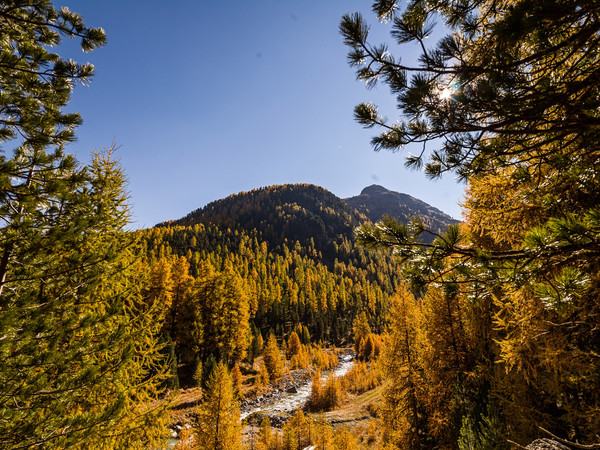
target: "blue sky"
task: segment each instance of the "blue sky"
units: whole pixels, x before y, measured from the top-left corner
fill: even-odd
[[[345,62],[347,51],[338,32],[339,19],[346,12],[362,11],[371,23],[375,39],[389,41],[385,29],[377,24],[367,1],[342,0],[168,1],[143,0],[55,1],[56,6],[66,6],[83,15],[87,26],[102,26],[108,34],[107,46],[85,55],[70,42],[59,51],[81,62],[93,62],[97,72],[90,86],[76,88],[68,109],[82,113],[84,123],[77,131],[78,141],[68,149],[86,162],[91,149],[118,144],[118,155],[127,174],[135,227],[147,227],[168,219],[176,219],[214,200],[236,193],[274,184],[315,183],[343,198],[359,194],[364,187],[375,183],[419,198],[459,219],[463,189],[450,174],[438,181],[428,180],[423,173],[405,169],[403,153],[374,152],[369,142],[374,130],[366,130],[353,120],[353,106],[362,101],[373,101],[392,119],[396,116],[393,97],[384,85],[368,91]],[[413,58],[416,47],[402,50],[405,61]]]

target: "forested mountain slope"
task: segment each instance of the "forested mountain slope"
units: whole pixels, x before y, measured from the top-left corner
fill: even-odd
[[[314,249],[322,262],[332,268],[336,258],[341,261],[348,262],[348,242],[353,240],[354,228],[368,220],[375,222],[385,215],[395,217],[402,223],[407,223],[415,216],[421,217],[426,226],[436,232],[441,232],[449,225],[458,222],[447,215],[422,201],[405,194],[397,193],[376,185],[365,188],[360,195],[343,200],[324,188],[308,184],[287,184],[260,188],[232,195],[224,199],[214,201],[180,219],[162,223],[157,226],[175,225],[186,226],[201,224],[213,224],[223,228],[256,233],[259,240],[267,242],[270,248],[276,248],[285,243],[289,247],[298,242],[302,247],[306,246]],[[339,246],[346,246],[346,251],[340,252]]]
[[[373,330],[382,330],[387,316],[388,300],[399,284],[399,269],[387,251],[367,252],[346,240],[338,249],[340,255],[345,255],[348,263],[335,261],[331,269],[323,264],[313,248],[296,243],[290,248],[284,243],[272,250],[266,242],[257,240],[257,233],[233,230],[212,225],[197,224],[192,226],[164,226],[139,231],[145,264],[151,268],[151,286],[148,298],[161,299],[168,307],[163,333],[167,342],[173,341],[176,359],[180,364],[179,376],[188,383],[197,366],[212,358],[232,361],[257,355],[256,342],[261,341],[273,333],[280,339],[301,324],[314,342],[347,343],[351,340],[353,319],[362,312],[366,312]]]
[[[189,380],[199,362],[205,362],[212,357],[223,360],[236,360],[256,354],[252,343],[273,333],[281,340],[300,325],[313,341],[339,344],[351,341],[353,320],[363,312],[374,332],[382,332],[387,321],[389,300],[400,284],[400,268],[388,250],[369,251],[354,244],[354,229],[369,219],[329,191],[313,185],[297,184],[260,188],[213,202],[179,219],[140,232],[148,265],[152,267],[154,296],[163,296],[170,309],[164,331],[167,341],[172,339],[182,378]]]
[[[211,203],[192,212],[183,218],[170,222],[171,225],[180,225],[213,224],[228,229],[258,233],[259,240],[267,242],[270,248],[274,248],[286,243],[292,246],[298,241],[301,246],[309,246],[320,252],[324,262],[331,266],[337,256],[337,247],[343,244],[345,240],[352,239],[354,228],[367,219],[329,191],[320,187],[308,184],[287,184],[260,188],[247,192],[242,192]]]

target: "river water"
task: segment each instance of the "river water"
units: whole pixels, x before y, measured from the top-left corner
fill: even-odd
[[[260,412],[267,413],[293,413],[295,410],[304,406],[310,396],[313,382],[309,380],[305,383],[298,387],[296,393],[290,393],[284,392],[276,398],[271,399],[260,405],[249,409],[241,411],[240,418],[243,420],[252,414]],[[339,357],[340,362],[336,368],[323,375],[322,380],[325,381],[327,377],[333,373],[336,377],[340,377],[346,374],[354,365],[354,354],[344,354]],[[174,447],[178,440],[177,436],[167,440],[166,448],[170,449]]]
[[[296,393],[284,393],[276,398],[266,402],[263,404],[245,411],[241,411],[241,419],[243,420],[250,415],[258,412],[273,413],[291,413],[304,406],[310,396],[313,382],[309,379],[306,383],[298,387]],[[323,375],[322,380],[324,380],[333,373],[336,377],[340,377],[344,375],[351,369],[354,364],[354,355],[345,354],[340,356],[340,362],[334,370]]]

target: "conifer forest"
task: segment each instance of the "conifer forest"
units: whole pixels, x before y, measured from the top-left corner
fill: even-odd
[[[269,185],[234,194],[152,227],[134,228],[126,174],[115,146],[76,156],[70,149],[84,118],[69,105],[73,91],[92,83],[98,68],[60,55],[66,40],[92,54],[111,42],[109,32],[54,0],[0,0],[0,411],[0,449],[254,449],[259,450],[450,449],[462,450],[555,449],[600,449],[600,4],[590,0],[382,0],[365,3],[367,13],[349,13],[339,17],[338,40],[346,45],[348,70],[369,88],[382,85],[395,102],[395,116],[387,117],[374,102],[359,103],[354,110],[355,126],[368,128],[373,149],[400,153],[394,156],[432,179],[455,176],[466,186],[460,222],[419,200],[375,185],[353,199],[341,199],[326,189],[309,183]],[[420,49],[418,59],[410,63],[403,54],[407,47]],[[371,32],[373,23],[385,29],[387,42]]]

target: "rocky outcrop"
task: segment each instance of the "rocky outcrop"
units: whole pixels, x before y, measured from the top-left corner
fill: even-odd
[[[556,441],[550,439],[542,438],[541,439],[537,439],[527,446],[526,449],[533,450],[571,450],[570,448]]]

